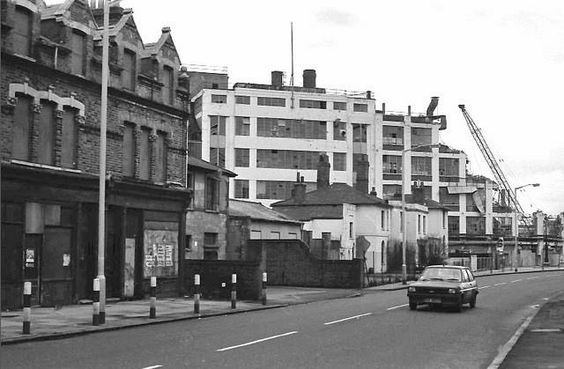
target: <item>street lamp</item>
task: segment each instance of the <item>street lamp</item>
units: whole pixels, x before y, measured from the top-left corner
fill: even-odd
[[[518,270],[518,264],[519,260],[518,251],[518,240],[519,234],[518,215],[517,196],[518,190],[522,189],[529,186],[535,187],[539,187],[541,185],[538,183],[530,183],[522,186],[515,187],[514,192],[514,221],[515,227],[514,246],[515,262],[515,266],[514,271],[517,272]]]
[[[424,144],[402,150],[402,229],[402,284],[407,284],[407,274],[406,257],[407,235],[407,225],[406,202],[405,196],[407,187],[406,182],[407,182],[405,166],[406,158],[406,153],[417,149],[426,147],[437,148],[439,147],[439,144]]]

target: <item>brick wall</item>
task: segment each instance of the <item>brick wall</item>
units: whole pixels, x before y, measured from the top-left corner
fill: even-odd
[[[244,300],[259,300],[262,292],[262,278],[263,268],[260,261],[236,261],[214,260],[186,260],[185,265],[185,270],[184,289],[188,295],[193,295],[194,291],[194,274],[200,274],[201,292],[202,298],[211,299],[230,299],[231,289],[231,276],[233,273],[237,274],[237,298]],[[222,283],[225,283],[225,287],[222,287]]]
[[[264,246],[266,254],[266,270],[268,274],[268,283],[274,285],[281,285],[334,288],[361,288],[363,283],[363,267],[362,260],[358,259],[344,261],[340,260],[320,260],[311,254],[307,245],[299,240],[251,240],[247,243],[249,248]]]

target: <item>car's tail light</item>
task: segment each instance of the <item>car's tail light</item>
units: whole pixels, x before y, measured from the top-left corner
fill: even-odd
[[[408,292],[416,292],[416,288],[412,286],[408,287]]]

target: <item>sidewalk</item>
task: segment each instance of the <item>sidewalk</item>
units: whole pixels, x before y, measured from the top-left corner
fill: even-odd
[[[106,307],[106,321],[104,325],[92,326],[92,305],[68,305],[59,309],[38,307],[32,308],[31,317],[31,334],[25,336],[22,332],[23,311],[2,312],[1,329],[1,345],[38,340],[53,339],[101,331],[121,329],[128,327],[199,318],[261,310],[330,299],[346,298],[360,295],[365,291],[390,291],[406,289],[410,282],[404,285],[400,282],[391,284],[369,287],[363,290],[353,289],[340,289],[270,286],[267,290],[268,301],[265,306],[259,301],[237,301],[236,309],[232,309],[230,301],[200,300],[200,314],[194,314],[194,306],[192,298],[176,298],[158,299],[157,304],[156,319],[149,319],[149,300],[107,302]],[[483,276],[515,273],[511,268],[504,271],[499,270],[474,273],[478,277]],[[539,272],[541,268],[520,268],[518,273]],[[556,268],[545,268],[545,271],[564,270]],[[563,307],[560,314],[564,314],[564,305]]]

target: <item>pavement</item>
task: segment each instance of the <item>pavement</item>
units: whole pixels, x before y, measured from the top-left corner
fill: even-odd
[[[156,318],[149,318],[149,300],[123,301],[107,301],[106,306],[106,320],[104,325],[92,326],[92,305],[71,305],[55,308],[33,307],[31,314],[31,334],[22,334],[23,311],[5,311],[1,313],[1,345],[7,345],[25,342],[56,339],[102,331],[122,329],[130,327],[248,312],[276,308],[325,300],[346,298],[358,296],[367,291],[385,292],[406,289],[410,282],[404,285],[400,282],[359,289],[342,289],[271,286],[267,287],[267,301],[264,306],[261,301],[238,301],[233,309],[230,301],[200,300],[200,313],[194,313],[194,303],[192,298],[161,298],[157,301]],[[557,295],[542,305],[515,345],[502,362],[501,368],[564,368],[564,292]],[[516,273],[511,269],[476,272],[476,277]],[[520,268],[518,273],[564,270],[554,267],[543,268]],[[529,365],[520,365],[526,361]]]

